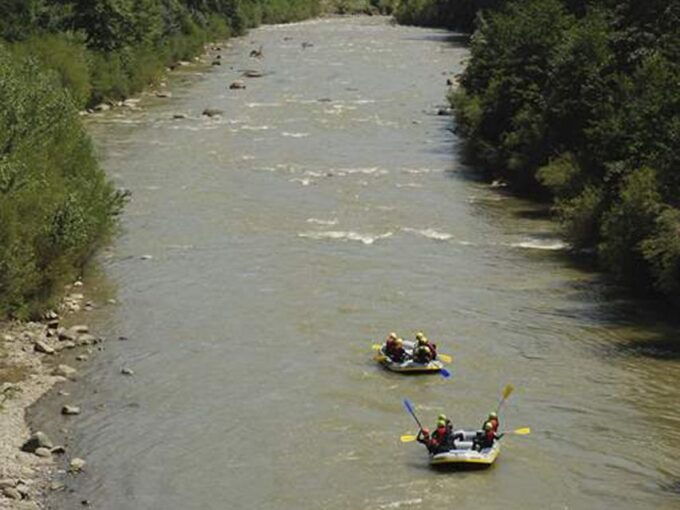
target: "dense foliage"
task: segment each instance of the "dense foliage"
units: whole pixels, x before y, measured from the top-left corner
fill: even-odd
[[[196,55],[208,40],[236,35],[263,22],[270,23],[293,21],[316,15],[319,9],[318,0],[4,0],[0,5],[0,37],[13,44],[14,51],[21,55],[29,54],[39,59],[43,65],[58,71],[64,84],[69,86],[79,107],[109,99],[123,99],[159,78],[167,65]]]
[[[197,55],[208,40],[241,33],[248,28],[262,22],[284,22],[314,16],[318,10],[318,0],[1,0],[0,5],[0,317],[31,315],[52,296],[56,286],[79,270],[97,247],[107,239],[115,227],[115,217],[122,207],[123,197],[115,192],[98,165],[89,139],[79,119],[78,110],[101,101],[123,99],[158,79],[167,65]]]
[[[5,46],[0,45],[0,166],[0,314],[30,312],[28,306],[50,296],[53,287],[85,261],[91,253],[109,234],[113,226],[113,216],[119,211],[122,201],[107,182],[94,157],[89,139],[82,127],[68,91],[61,86],[55,73],[42,72],[34,60],[14,62]]]
[[[467,136],[475,157],[494,173],[502,175],[520,191],[549,192],[557,199],[555,209],[574,248],[595,249],[603,268],[641,288],[654,288],[667,294],[680,294],[680,4],[677,0],[610,0],[590,1],[524,0],[510,2],[481,16],[471,42],[472,59],[461,80],[462,88],[452,97],[461,131]]]
[[[488,9],[500,4],[503,0],[401,0],[398,4],[394,14],[399,23],[406,24],[426,26],[443,27],[451,29],[472,30],[477,13],[482,9]]]

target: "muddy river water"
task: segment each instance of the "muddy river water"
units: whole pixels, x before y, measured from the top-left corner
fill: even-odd
[[[139,110],[118,110],[99,115],[89,123],[109,175],[134,194],[123,218],[121,235],[101,257],[108,292],[118,303],[104,305],[86,319],[110,339],[69,392],[84,411],[79,418],[57,421],[69,430],[69,451],[87,458],[89,468],[51,501],[55,508],[76,508],[84,498],[100,509],[500,509],[680,508],[680,356],[672,347],[678,328],[662,323],[648,304],[636,302],[569,260],[555,230],[535,206],[491,188],[463,164],[451,117],[435,114],[445,101],[446,78],[461,71],[468,53],[458,38],[444,31],[390,25],[388,19],[355,17],[260,28],[224,47],[221,67],[191,66],[179,69],[167,84],[173,98],[143,97]],[[400,401],[408,396],[429,425],[444,411],[459,425],[477,426],[508,382],[517,387],[501,415],[503,428],[532,427],[530,437],[506,436],[498,463],[486,472],[434,473],[420,444],[399,444],[399,435],[416,430]],[[394,329],[409,339],[420,328],[454,359],[451,378],[398,376],[374,366],[370,344]],[[246,90],[227,89],[247,69],[262,70],[264,77],[246,79]],[[223,109],[221,117],[200,116],[206,107]],[[262,45],[264,59],[249,59],[249,51]],[[121,366],[135,370],[133,378],[120,375]],[[55,420],[38,409],[35,421]]]

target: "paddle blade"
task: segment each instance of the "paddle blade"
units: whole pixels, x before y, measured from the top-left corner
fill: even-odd
[[[528,427],[524,427],[526,428],[520,428],[513,431],[513,434],[520,435],[528,435],[531,433],[531,429]]]
[[[412,404],[408,399],[404,399],[403,402],[404,406],[408,412],[412,415],[414,415],[414,409]]]
[[[382,346],[379,344],[373,344],[372,346],[372,350],[378,351],[380,350]]]
[[[447,370],[443,368],[441,369],[440,369],[439,373],[442,377],[446,379],[450,378],[452,374]]]
[[[451,356],[444,354],[437,354],[437,358],[446,363],[450,363],[454,360],[453,359]]]
[[[511,384],[507,384],[509,385],[506,385],[503,391],[503,400],[507,399],[514,390],[514,386]]]
[[[407,443],[412,442],[416,440],[416,436],[415,435],[407,434],[406,435],[402,435],[399,440],[403,443]]]

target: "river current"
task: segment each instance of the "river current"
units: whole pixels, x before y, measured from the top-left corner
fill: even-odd
[[[672,346],[678,328],[660,322],[654,311],[569,260],[553,225],[535,204],[519,200],[474,178],[475,172],[464,164],[451,117],[436,115],[445,102],[447,77],[460,73],[469,53],[458,37],[445,31],[391,25],[385,17],[329,18],[257,29],[222,48],[222,65],[181,67],[167,83],[172,99],[144,96],[136,110],[120,109],[95,116],[88,122],[110,177],[133,192],[118,237],[100,259],[105,278],[92,278],[100,306],[85,318],[110,340],[71,387],[69,401],[83,406],[82,416],[55,420],[53,411],[36,409],[34,420],[68,428],[68,452],[88,459],[87,472],[66,481],[73,490],[54,494],[51,506],[74,509],[86,498],[99,510],[178,509],[523,509],[678,508],[680,504],[680,355]],[[501,412],[502,428],[532,427],[531,436],[506,436],[497,465],[482,472],[446,473],[431,471],[422,445],[399,443],[399,435],[417,430],[401,403],[408,396],[428,425],[443,411],[459,426],[478,426],[508,382],[517,388]],[[408,338],[421,329],[454,359],[451,378],[398,376],[375,366],[370,345],[393,330]],[[245,91],[227,88],[236,78],[246,80]],[[262,78],[240,78],[247,69],[263,71]],[[222,116],[201,116],[207,107],[224,110]],[[249,58],[249,52],[262,46],[264,59]],[[134,369],[134,377],[121,376],[121,367]]]

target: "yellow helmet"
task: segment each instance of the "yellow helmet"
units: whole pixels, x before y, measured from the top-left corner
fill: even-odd
[[[484,430],[491,430],[493,426],[492,425],[490,422],[486,422],[484,426]]]
[[[438,416],[438,420],[443,421],[441,420],[446,421],[447,418],[445,414],[441,414]]]
[[[392,332],[389,334],[389,338],[393,339],[394,340],[398,339],[397,338],[397,336],[396,332]]]
[[[415,339],[421,340],[425,338],[423,332],[417,332],[415,336],[417,338]]]
[[[490,412],[488,416],[489,419],[497,419],[498,417],[497,413],[495,412]]]
[[[395,341],[396,345],[400,346],[403,345],[403,339],[401,338],[397,338]]]

